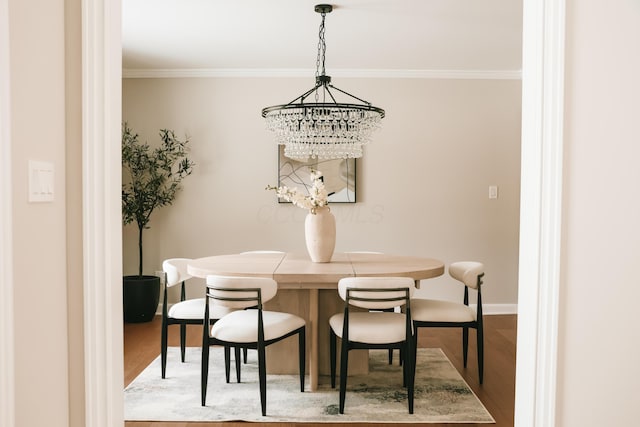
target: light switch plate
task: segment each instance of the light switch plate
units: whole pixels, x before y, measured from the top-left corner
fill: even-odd
[[[28,201],[31,202],[52,202],[54,199],[54,167],[53,163],[39,161],[29,160],[28,165],[29,180]]]
[[[497,199],[498,197],[498,186],[492,185],[493,186],[489,186],[489,199]]]

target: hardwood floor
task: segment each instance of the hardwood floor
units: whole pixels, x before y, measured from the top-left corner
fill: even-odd
[[[478,383],[475,338],[475,331],[470,332],[469,362],[466,370],[462,366],[461,333],[459,329],[420,329],[419,347],[437,347],[441,348],[475,393],[496,420],[496,427],[513,427],[515,387],[516,328],[517,320],[515,315],[485,316],[485,365],[484,382],[481,387]],[[126,386],[160,353],[160,319],[157,315],[152,322],[137,324],[124,324],[124,381]],[[189,423],[184,422],[125,422],[125,427],[245,427],[250,423],[234,422]],[[188,327],[187,346],[199,346],[201,338],[201,327]],[[169,327],[169,346],[179,346],[179,327]],[[297,427],[299,423],[268,423],[269,427]],[[367,427],[400,427],[405,424],[367,424]],[[323,427],[336,426],[342,424],[310,423],[304,427]],[[463,427],[478,424],[429,424],[434,427],[450,426]],[[251,423],[256,426],[261,423]]]

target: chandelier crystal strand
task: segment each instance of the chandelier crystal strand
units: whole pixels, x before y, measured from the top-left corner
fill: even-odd
[[[310,158],[333,159],[360,158],[363,154],[363,146],[370,142],[372,133],[379,128],[381,120],[385,115],[384,110],[373,106],[369,103],[336,87],[331,84],[331,77],[325,74],[325,55],[326,51],[325,30],[325,15],[332,11],[332,5],[316,5],[314,10],[322,15],[319,31],[318,53],[316,64],[316,85],[311,89],[288,104],[267,107],[261,110],[268,129],[274,132],[277,143],[285,146],[285,156],[296,160],[306,160]],[[345,103],[336,101],[332,89],[361,103]],[[305,103],[305,99],[313,92],[315,103]]]

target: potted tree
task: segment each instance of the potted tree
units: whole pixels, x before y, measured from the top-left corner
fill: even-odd
[[[189,139],[179,140],[172,130],[163,129],[159,132],[162,143],[159,147],[153,149],[146,143],[140,143],[138,135],[124,122],[122,130],[122,161],[123,173],[122,196],[122,213],[124,226],[135,221],[138,228],[138,250],[139,262],[137,275],[123,276],[123,306],[125,322],[144,322],[152,320],[158,304],[160,291],[160,278],[156,276],[143,275],[143,231],[149,228],[150,215],[157,208],[172,204],[177,192],[181,187],[181,181],[192,172],[194,164],[187,156]]]

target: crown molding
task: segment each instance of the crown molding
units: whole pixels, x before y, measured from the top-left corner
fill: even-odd
[[[522,76],[521,70],[411,70],[389,69],[336,69],[331,71],[331,76],[345,78],[396,78],[437,79],[499,80],[521,80]],[[315,75],[315,70],[311,69],[130,69],[124,68],[122,72],[122,78],[285,78],[298,77],[307,78]]]

